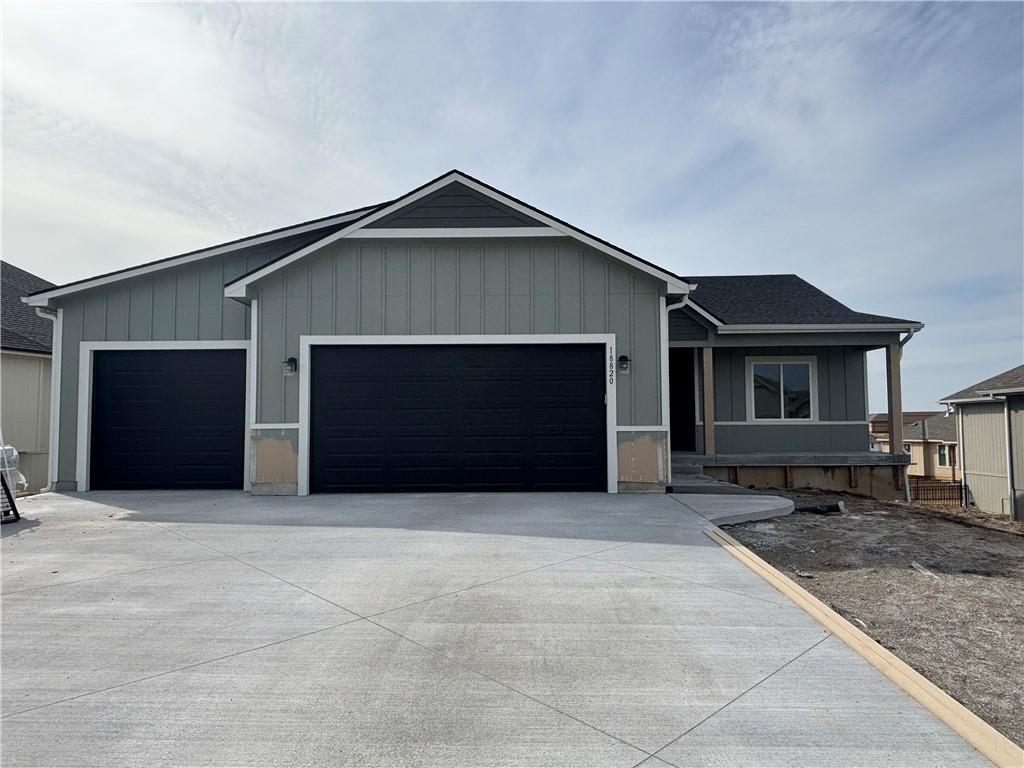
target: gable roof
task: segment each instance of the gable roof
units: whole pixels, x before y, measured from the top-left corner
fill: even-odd
[[[1024,363],[943,398],[940,402],[945,403],[952,403],[976,400],[984,400],[1000,394],[1012,394],[1024,392]]]
[[[5,261],[0,264],[0,347],[6,350],[32,352],[47,354],[51,353],[53,323],[37,315],[34,309],[22,302],[22,298],[30,293],[52,287],[53,283],[36,276]]]
[[[854,311],[795,274],[771,274],[736,276],[694,276],[686,278],[695,285],[690,294],[690,303],[696,304],[720,322],[719,333],[735,333],[759,330],[763,326],[796,330],[916,330],[924,326],[915,321]]]
[[[957,427],[955,418],[944,413],[940,413],[923,420],[919,420],[905,426],[903,435],[905,440],[923,440],[923,424],[928,424],[928,441],[939,441],[949,443],[957,443]]]
[[[48,306],[50,300],[121,280],[139,276],[160,270],[184,265],[196,261],[253,246],[280,241],[284,251],[291,252],[296,249],[295,241],[312,242],[340,229],[345,224],[387,203],[380,203],[244,237],[211,246],[121,269],[57,286],[52,285],[29,294],[24,303],[34,306]],[[307,235],[304,240],[299,235]]]
[[[371,225],[397,212],[409,209],[413,204],[452,185],[458,185],[457,190],[467,188],[479,197],[485,198],[527,218],[529,222],[515,226],[501,226],[499,233],[492,230],[487,234],[505,236],[568,236],[666,282],[670,293],[685,294],[692,288],[684,278],[637,256],[482,182],[458,170],[452,170],[396,199],[389,203],[367,211],[338,230],[304,248],[268,263],[239,277],[225,286],[225,295],[234,298],[246,298],[247,286],[343,237],[357,237],[360,230],[367,230],[363,236],[373,238],[389,235],[403,237],[425,235],[465,236],[474,232],[473,228],[460,230],[442,227],[406,228],[395,233]]]

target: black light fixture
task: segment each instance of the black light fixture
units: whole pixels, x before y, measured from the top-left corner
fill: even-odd
[[[298,366],[298,360],[294,357],[290,357],[282,363],[284,376],[292,376],[297,372]]]
[[[620,355],[617,360],[619,369],[624,372],[628,372],[630,368],[631,362],[630,358],[626,355]]]

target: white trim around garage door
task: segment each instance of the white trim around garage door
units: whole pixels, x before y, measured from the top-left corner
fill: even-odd
[[[609,493],[618,493],[616,382],[617,365],[615,334],[553,334],[545,335],[300,335],[299,389],[298,496],[309,495],[311,346],[346,345],[362,346],[381,345],[458,345],[481,344],[497,345],[570,344],[603,344],[605,348],[606,428],[607,463],[607,489]]]
[[[246,392],[243,458],[243,490],[250,490],[249,469],[249,417],[252,398],[252,381],[251,370],[253,362],[249,342],[245,340],[210,340],[206,341],[140,341],[80,342],[76,458],[76,475],[77,491],[82,492],[90,490],[89,486],[91,422],[91,410],[94,352],[99,351],[195,350],[242,349],[246,351]]]

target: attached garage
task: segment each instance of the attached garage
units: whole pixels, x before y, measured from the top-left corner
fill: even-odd
[[[607,489],[608,439],[604,343],[576,344],[366,344],[365,337],[355,344],[323,344],[310,347],[309,434],[309,480],[311,492],[466,491],[603,491]]]
[[[85,371],[91,368],[90,395],[82,399],[88,406],[86,427],[88,434],[87,470],[90,489],[241,489],[244,485],[246,425],[246,350],[240,349],[134,349],[94,345],[88,351]]]

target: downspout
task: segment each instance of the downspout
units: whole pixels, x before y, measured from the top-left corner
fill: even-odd
[[[59,456],[60,394],[63,324],[63,310],[59,308],[55,310],[42,307],[35,307],[36,315],[53,323],[51,348],[50,422],[49,424],[47,485],[42,489],[45,493],[54,491],[58,476]]]

